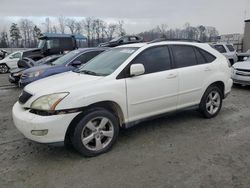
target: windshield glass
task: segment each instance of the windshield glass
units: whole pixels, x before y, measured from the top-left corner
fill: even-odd
[[[75,50],[73,51],[72,51],[63,56],[59,58],[53,62],[52,61],[52,65],[61,65],[69,63],[72,59],[76,57],[80,52],[79,50]]]
[[[117,37],[115,38],[110,41],[110,42],[114,42],[119,40],[121,37]]]
[[[41,49],[43,49],[46,42],[45,40],[39,40],[38,48]]]
[[[86,64],[86,65],[81,66],[76,72],[80,72],[82,73],[100,76],[105,76],[109,75],[114,72],[117,68],[135,52],[138,48],[132,47],[123,47],[119,48],[115,48],[105,52],[97,56]]]

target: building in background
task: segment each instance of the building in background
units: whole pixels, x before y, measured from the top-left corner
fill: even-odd
[[[243,52],[245,52],[249,50],[250,48],[250,19],[246,20],[245,21],[245,27],[244,31],[243,46]]]

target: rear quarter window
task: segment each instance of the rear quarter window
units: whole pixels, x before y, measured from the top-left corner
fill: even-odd
[[[209,63],[213,62],[216,58],[215,56],[204,50],[200,48],[197,48],[196,46],[196,54],[198,54],[197,56],[197,60],[199,64],[208,63]]]
[[[222,45],[214,45],[214,48],[221,53],[226,53],[226,50],[224,46]]]
[[[235,51],[234,47],[231,45],[226,45],[229,51],[231,52]]]

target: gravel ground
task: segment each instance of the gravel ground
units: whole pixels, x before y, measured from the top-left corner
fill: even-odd
[[[249,187],[250,183],[250,102],[250,87],[241,87],[233,88],[231,95],[225,100],[220,114],[215,119],[202,119],[197,111],[185,111],[159,119],[142,123],[135,127],[120,132],[118,142],[110,152],[93,158],[84,158],[74,151],[63,147],[55,147],[39,144],[28,140],[14,127],[11,116],[11,109],[21,91],[16,88],[8,87],[7,75],[0,75],[0,162],[0,187],[106,187],[188,187],[192,188],[199,187],[223,187],[232,188]]]

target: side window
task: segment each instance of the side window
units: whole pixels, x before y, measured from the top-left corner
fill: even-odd
[[[13,53],[12,58],[16,58],[20,59],[21,57],[21,52],[20,54],[19,52],[14,54]]]
[[[132,42],[137,41],[137,38],[133,36],[131,37],[130,38],[131,43]]]
[[[198,64],[206,64],[207,62],[207,61],[204,56],[200,53],[199,49],[195,48],[194,47],[195,51],[195,52]]]
[[[197,65],[196,57],[195,54],[194,50],[192,46],[182,45],[172,45],[173,57],[174,55],[175,64],[176,68],[186,67],[190,66]]]
[[[226,50],[223,45],[214,45],[214,48],[221,53],[226,53]]]
[[[209,63],[213,62],[216,58],[216,57],[209,53],[204,50],[200,49],[198,49],[199,51],[203,56],[206,60],[207,63]]]
[[[143,64],[145,68],[145,74],[153,73],[162,71],[169,70],[171,67],[171,63],[169,51],[167,47],[165,46],[159,46],[161,47],[156,47],[148,49],[143,52],[137,56],[135,60],[134,59],[133,64]]]
[[[231,45],[226,45],[230,52],[231,52],[235,51],[234,47]]]

